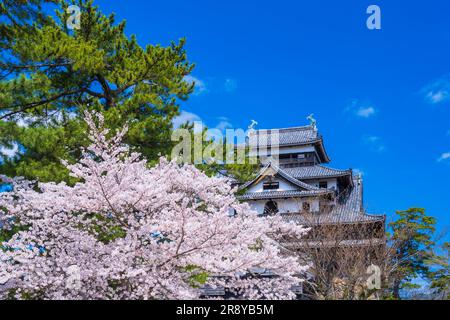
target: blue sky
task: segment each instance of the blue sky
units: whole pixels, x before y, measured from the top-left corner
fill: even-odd
[[[193,1],[140,1],[136,0],[120,1],[96,0],[104,12],[115,12],[118,20],[127,19],[127,33],[136,35],[142,46],[148,43],[165,45],[182,37],[187,37],[187,51],[189,59],[197,65],[192,76],[199,80],[197,91],[182,107],[187,118],[203,120],[209,126],[246,128],[252,119],[258,120],[259,128],[272,128],[303,125],[307,124],[306,115],[314,113],[332,161],[329,166],[343,169],[348,167],[364,172],[365,190],[365,205],[369,212],[391,214],[396,210],[416,206],[426,208],[428,213],[437,217],[441,228],[450,225],[450,6],[449,0],[411,1],[265,1],[261,0]],[[375,3],[381,7],[381,30],[368,30],[366,26],[366,7]]]

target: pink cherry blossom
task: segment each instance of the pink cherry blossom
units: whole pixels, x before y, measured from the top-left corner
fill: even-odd
[[[62,183],[37,183],[16,179],[8,180],[14,184],[13,192],[0,193],[0,219],[25,226],[24,230],[17,233],[8,241],[0,244],[0,283],[13,284],[15,298],[61,299],[200,299],[200,288],[204,283],[197,278],[202,274],[209,286],[223,286],[245,298],[254,299],[264,298],[281,299],[295,298],[290,288],[302,281],[299,277],[307,268],[286,252],[277,242],[282,236],[301,237],[308,229],[285,221],[280,216],[260,217],[246,204],[237,201],[229,181],[223,178],[209,177],[191,165],[180,165],[162,158],[157,166],[150,168],[140,154],[132,151],[121,142],[127,131],[126,127],[111,137],[100,114],[85,114],[92,143],[83,153],[82,159],[76,164],[64,163],[78,182],[73,187]],[[275,277],[254,277],[248,272],[256,268],[269,269]]]

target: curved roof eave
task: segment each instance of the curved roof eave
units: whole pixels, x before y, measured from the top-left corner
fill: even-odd
[[[323,137],[321,135],[320,138],[315,142],[318,143],[319,143],[321,150],[323,154],[322,164],[323,163],[329,163],[331,160],[327,153],[325,148],[324,145]]]

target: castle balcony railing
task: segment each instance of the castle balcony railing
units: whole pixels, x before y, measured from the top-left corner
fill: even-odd
[[[316,165],[317,163],[308,159],[305,161],[304,159],[298,160],[286,160],[280,159],[279,162],[279,166],[282,168],[291,168],[295,167],[312,166]]]

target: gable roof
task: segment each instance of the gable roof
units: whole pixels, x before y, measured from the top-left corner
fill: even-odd
[[[307,191],[322,190],[322,189],[312,186],[296,179],[280,168],[269,162],[259,173],[254,179],[246,183],[239,188],[241,189],[245,189],[256,183],[263,177],[267,175],[266,173],[271,169],[274,170],[275,174],[279,175],[280,176],[289,182]]]

